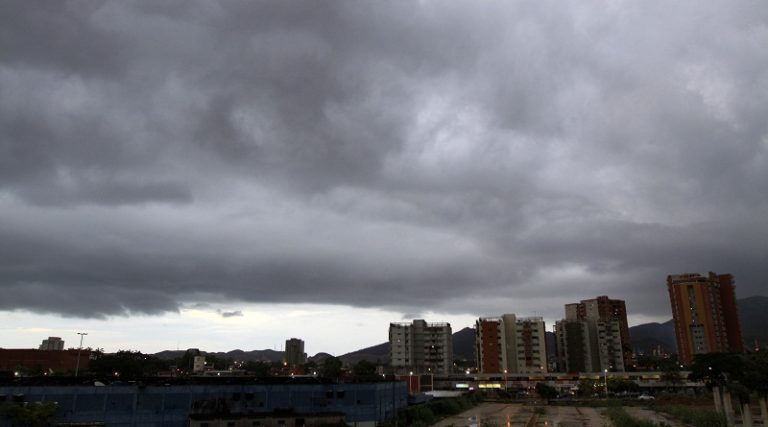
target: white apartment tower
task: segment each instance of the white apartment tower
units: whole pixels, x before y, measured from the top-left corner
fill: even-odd
[[[401,373],[411,372],[421,374],[432,373],[436,374],[447,375],[451,373],[453,364],[452,345],[452,331],[449,323],[428,323],[424,320],[418,319],[410,323],[390,323],[389,331],[390,353],[391,364],[395,371]]]
[[[43,340],[40,346],[39,345],[39,350],[52,351],[64,351],[64,341],[59,337],[50,337],[47,339]]]

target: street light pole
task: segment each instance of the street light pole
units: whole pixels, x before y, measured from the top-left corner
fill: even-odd
[[[607,375],[608,369],[604,369],[604,391],[607,398],[608,389],[607,384]]]
[[[75,377],[77,377],[78,376],[80,360],[81,351],[82,349],[83,339],[85,335],[89,335],[87,334],[89,333],[79,332],[76,334],[80,335],[80,343],[78,348],[78,352],[76,364]]]

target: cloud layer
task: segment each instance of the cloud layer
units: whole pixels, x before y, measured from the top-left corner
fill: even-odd
[[[177,311],[182,304],[209,301],[337,303],[412,312],[438,311],[489,315],[538,307],[556,317],[564,303],[603,294],[626,299],[631,312],[652,316],[667,314],[666,274],[713,271],[735,274],[739,296],[763,293],[768,247],[768,5],[760,2],[551,2],[294,3],[276,2],[57,2],[44,5],[21,1],[0,4],[0,273],[0,310],[20,309],[82,317]]]

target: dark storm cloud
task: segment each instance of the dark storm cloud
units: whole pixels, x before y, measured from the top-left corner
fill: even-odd
[[[760,293],[765,275],[768,201],[768,6],[720,1],[669,3],[507,2],[479,6],[468,3],[391,3],[115,2],[38,4],[18,1],[0,5],[0,279],[2,310],[25,309],[87,317],[172,311],[200,301],[311,302],[390,307],[408,313],[440,310],[489,315],[510,311],[560,316],[563,302],[605,294],[625,299],[636,314],[667,315],[664,283],[667,273],[719,271],[736,275],[740,297]]]

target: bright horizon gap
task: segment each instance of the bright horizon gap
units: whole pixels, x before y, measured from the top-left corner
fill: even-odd
[[[450,322],[453,334],[467,327],[472,328],[478,316],[426,312],[423,316],[406,318],[400,313],[386,310],[329,305],[297,304],[248,304],[235,311],[230,307],[186,308],[177,313],[155,316],[112,317],[105,319],[79,319],[29,313],[9,312],[4,326],[0,328],[5,337],[2,348],[37,348],[43,339],[53,336],[61,337],[65,342],[65,348],[77,348],[80,339],[76,332],[86,332],[83,347],[102,348],[110,354],[120,350],[135,350],[152,354],[160,351],[195,348],[208,352],[271,350],[282,351],[286,339],[297,338],[304,340],[308,357],[323,352],[337,356],[387,342],[389,322],[409,322],[418,317],[431,322]],[[641,315],[628,315],[629,326],[670,320]],[[543,316],[549,332],[557,318]],[[220,313],[240,311],[242,315],[223,317]],[[274,329],[279,323],[289,333],[285,334]],[[515,313],[522,317],[534,316]],[[254,330],[254,324],[262,325]],[[57,323],[56,327],[46,326]]]

